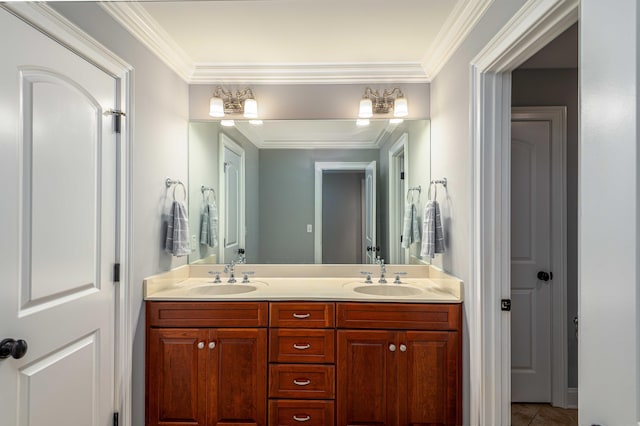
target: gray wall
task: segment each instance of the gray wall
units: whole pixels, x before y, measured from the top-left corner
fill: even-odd
[[[408,119],[428,118],[430,114],[430,93],[429,84],[421,83],[410,83],[406,84],[334,84],[312,85],[250,85],[258,102],[259,114],[262,119],[328,119],[357,118],[359,102],[367,86],[380,91],[392,87],[401,87],[408,101],[409,113]],[[210,120],[209,111],[209,100],[214,90],[217,85],[191,85],[189,98],[190,106],[190,118],[196,120]],[[240,89],[246,86],[224,86],[228,89]]]
[[[352,264],[362,263],[363,237],[363,210],[362,196],[364,176],[364,172],[337,172],[327,171],[323,173],[322,190],[323,207],[322,212],[322,263],[333,264],[343,263]]]
[[[161,218],[171,200],[163,182],[166,177],[188,182],[187,157],[188,85],[129,34],[95,3],[50,3],[51,6],[134,67],[134,111],[126,111],[134,129],[132,144],[133,155],[132,159],[133,243],[131,257],[132,273],[131,282],[120,284],[129,290],[132,298],[133,348],[132,389],[132,425],[144,425],[144,363],[145,325],[142,298],[143,294],[142,283],[145,277],[185,264],[187,257],[175,258],[162,250],[163,231]]]
[[[578,363],[577,340],[572,320],[578,313],[577,307],[578,289],[578,246],[577,242],[578,220],[578,212],[577,208],[578,192],[578,69],[544,69],[530,70],[515,70],[512,75],[512,106],[567,106],[567,175],[567,296],[567,315],[566,322],[568,341],[568,381],[569,387],[578,387]]]
[[[260,192],[259,197],[261,207],[259,224],[260,232],[260,243],[259,258],[261,263],[314,263],[314,234],[306,232],[307,224],[314,224],[314,220],[315,162],[347,161],[352,162],[370,162],[379,159],[379,150],[260,150],[259,171]]]

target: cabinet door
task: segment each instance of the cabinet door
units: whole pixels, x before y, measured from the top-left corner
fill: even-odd
[[[209,425],[266,425],[267,377],[267,329],[244,329],[210,329],[208,350],[209,356],[208,373],[209,409]]]
[[[459,369],[459,332],[434,332],[408,331],[399,335],[398,369],[399,381],[399,390],[398,395],[399,401],[400,425],[457,425],[462,423],[460,396],[462,392],[461,385],[461,373]]]
[[[150,328],[148,336],[147,373],[147,426],[166,425],[180,426],[185,425],[206,425],[206,360],[207,354],[205,348],[207,337],[207,331],[199,329],[180,329]]]
[[[397,333],[387,331],[357,330],[339,330],[337,342],[338,353],[337,362],[338,375],[337,380],[337,425],[397,425],[397,406],[395,397],[397,393]]]

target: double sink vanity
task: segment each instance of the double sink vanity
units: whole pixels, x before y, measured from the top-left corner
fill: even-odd
[[[145,280],[147,333],[146,354],[146,413],[147,425],[400,425],[420,424],[453,425],[462,423],[461,381],[462,282],[430,265],[388,265],[386,283],[379,283],[379,270],[373,265],[239,265],[235,273],[237,282],[230,284],[228,275],[222,274],[216,280],[216,265],[188,265]]]

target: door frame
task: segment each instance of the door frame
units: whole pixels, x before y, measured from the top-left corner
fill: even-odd
[[[114,386],[114,411],[118,412],[123,424],[130,425],[132,408],[132,371],[133,341],[137,320],[133,311],[132,301],[139,290],[138,286],[130,285],[133,275],[131,259],[133,243],[132,220],[133,216],[132,205],[132,143],[134,131],[133,86],[133,67],[70,21],[46,4],[30,3],[4,3],[1,7],[98,67],[115,79],[119,88],[118,109],[126,113],[121,125],[121,132],[117,137],[118,148],[117,153],[118,168],[117,173],[117,220],[115,261],[120,263],[120,280],[116,288],[114,306],[115,311]]]
[[[566,203],[567,195],[566,176],[567,108],[563,106],[544,106],[540,107],[511,107],[511,120],[516,119],[520,121],[547,121],[551,123],[550,166],[550,186],[551,194],[550,203],[551,259],[550,269],[553,273],[551,284],[551,347],[551,403],[555,406],[566,408],[578,401],[568,401],[568,372],[567,293],[567,273],[566,269],[567,255],[567,207]],[[511,320],[509,316],[509,325]]]
[[[219,162],[218,166],[219,174],[219,187],[218,191],[221,205],[225,200],[226,195],[225,180],[225,148],[231,150],[240,156],[240,189],[241,193],[240,202],[240,217],[239,224],[242,230],[239,244],[241,248],[245,248],[246,242],[246,213],[245,164],[246,158],[245,149],[230,137],[224,133],[220,131],[219,157]],[[226,224],[226,211],[224,207],[219,209],[219,231],[218,240],[219,251],[218,258],[219,262],[231,261],[224,258],[224,253],[226,242],[224,236],[224,232]]]
[[[365,171],[370,162],[315,162],[314,168],[315,172],[314,219],[315,226],[314,237],[314,264],[322,264],[322,190],[323,172],[326,170],[348,170]]]
[[[468,313],[470,366],[470,424],[509,424],[511,417],[510,316],[500,308],[501,300],[510,298],[510,172],[511,72],[526,60],[578,20],[579,0],[528,0],[522,7],[470,63],[470,118],[471,165],[470,182],[471,193],[470,232],[471,236],[469,282],[469,296],[465,304]]]
[[[397,178],[399,170],[399,161],[398,156],[404,153],[403,164],[403,168],[405,175],[405,182],[408,182],[409,170],[409,148],[408,133],[403,133],[390,148],[388,154],[389,168],[388,201],[388,206],[389,228],[388,232],[389,244],[389,263],[399,263],[394,260],[398,259],[402,249],[396,244],[400,239],[403,232],[394,226],[398,223],[402,223],[404,217],[398,217],[397,203],[401,203],[404,207],[406,194],[398,193],[397,188]],[[404,249],[405,254],[404,263],[409,265],[410,249]]]

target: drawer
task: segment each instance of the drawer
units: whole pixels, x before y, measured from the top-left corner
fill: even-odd
[[[271,364],[269,368],[269,398],[276,398],[303,399],[334,399],[335,395],[335,369],[333,365],[283,364]]]
[[[309,328],[333,328],[335,324],[335,303],[313,303],[291,302],[275,302],[270,304],[269,323],[270,327]]]
[[[334,401],[303,401],[281,400],[269,400],[269,426],[289,426],[298,425],[313,426],[334,426]]]
[[[269,361],[279,363],[333,363],[335,359],[335,334],[334,330],[309,329],[270,329],[269,354]]]
[[[417,330],[459,330],[462,323],[462,304],[409,304],[361,303],[337,303],[337,327],[355,329],[394,329]]]
[[[268,318],[268,302],[206,302],[146,302],[147,325],[154,327],[266,327]]]

